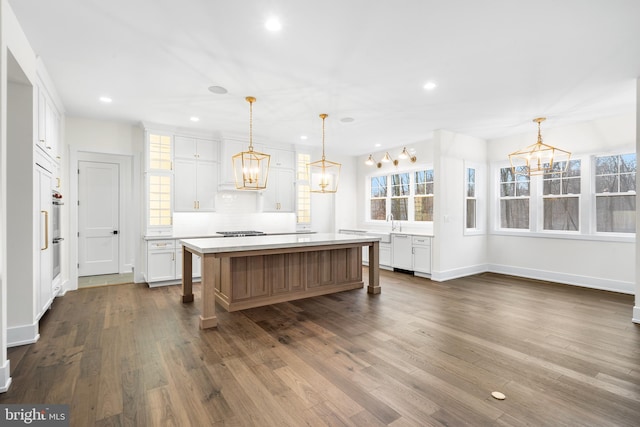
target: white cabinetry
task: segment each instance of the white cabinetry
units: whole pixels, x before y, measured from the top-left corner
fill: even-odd
[[[36,318],[40,318],[52,303],[53,298],[52,251],[52,234],[51,221],[52,195],[51,191],[52,181],[52,175],[50,171],[36,164],[34,170],[34,179],[36,203],[36,210],[35,215],[37,219],[35,233],[37,237],[37,244],[35,248],[38,271],[36,278],[37,283],[35,287],[37,309]]]
[[[147,245],[147,263],[146,280],[148,283],[171,280],[175,280],[176,265],[175,260],[175,240],[171,239],[159,240],[149,241]]]
[[[175,136],[174,141],[174,212],[215,211],[215,197],[217,190],[218,175],[217,152],[217,143],[213,141]]]
[[[380,242],[379,247],[379,267],[388,270],[392,269],[392,250],[391,243]]]
[[[161,240],[151,240],[147,241],[147,269],[145,278],[150,287],[154,287],[179,283],[182,276],[182,256],[183,258],[182,247],[177,239],[163,239]],[[192,273],[193,277],[201,277],[201,266],[200,257],[193,255],[192,260]]]
[[[59,161],[58,149],[59,151],[60,129],[60,115],[45,87],[43,83],[39,81],[37,87],[37,136],[36,145],[55,161]]]
[[[412,260],[412,236],[408,234],[392,234],[392,266],[399,269],[411,271],[413,269]]]
[[[412,241],[412,255],[414,275],[418,276],[429,275],[430,278],[431,270],[431,237],[413,236]]]
[[[267,187],[263,192],[263,212],[294,212],[295,207],[294,198],[294,173],[293,169],[285,169],[271,168],[268,179]]]

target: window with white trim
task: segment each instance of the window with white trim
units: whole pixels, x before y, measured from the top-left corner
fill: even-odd
[[[465,197],[465,228],[468,230],[477,228],[477,200],[476,177],[476,169],[471,167],[467,167],[465,177],[465,186],[466,190]]]
[[[570,160],[567,168],[567,161],[554,163],[552,168],[554,172],[543,174],[543,230],[568,231],[579,231],[580,227],[580,221],[581,167],[581,160]]]
[[[369,213],[369,220],[378,221],[385,221],[389,213],[393,215],[394,220],[417,222],[433,221],[433,203],[434,177],[433,170],[423,169],[419,170],[396,172],[378,176],[369,177],[369,193],[368,197]]]
[[[636,181],[637,161],[635,153],[621,155],[599,156],[595,158],[595,196],[596,230],[600,232],[627,233],[635,233],[636,227]]]
[[[500,179],[499,183],[500,189],[500,227],[504,229],[529,229],[530,207],[530,180],[528,176],[519,173],[515,174],[511,167],[500,168]],[[524,173],[524,167],[516,171]]]

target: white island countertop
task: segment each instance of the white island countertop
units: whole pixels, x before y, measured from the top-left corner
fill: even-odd
[[[195,252],[203,254],[210,253],[223,253],[287,248],[320,246],[336,244],[342,244],[372,242],[380,242],[380,237],[372,236],[362,236],[333,233],[316,233],[318,234],[278,235],[248,236],[240,237],[182,239],[181,244]]]

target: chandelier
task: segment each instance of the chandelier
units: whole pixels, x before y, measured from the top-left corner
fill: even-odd
[[[571,155],[568,151],[543,143],[541,135],[541,123],[547,119],[543,117],[532,120],[538,123],[538,133],[537,142],[521,150],[509,154],[510,161],[512,170],[514,174],[531,176],[542,175],[548,173],[564,173],[567,169]],[[563,166],[558,168],[564,162]]]
[[[270,155],[254,151],[252,137],[252,106],[256,98],[248,95],[245,99],[250,105],[249,147],[247,151],[243,151],[234,155],[232,158],[234,177],[236,189],[243,190],[261,190],[266,188],[270,161]]]
[[[309,191],[316,193],[335,193],[337,190],[341,164],[327,160],[325,157],[325,119],[329,116],[326,114],[320,114],[319,116],[322,120],[322,159],[308,164],[311,190]]]

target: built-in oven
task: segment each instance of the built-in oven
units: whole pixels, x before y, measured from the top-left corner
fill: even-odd
[[[51,222],[52,234],[52,278],[56,278],[60,274],[61,258],[61,242],[64,240],[61,236],[61,208],[64,204],[62,200],[62,194],[53,189],[52,196]]]

